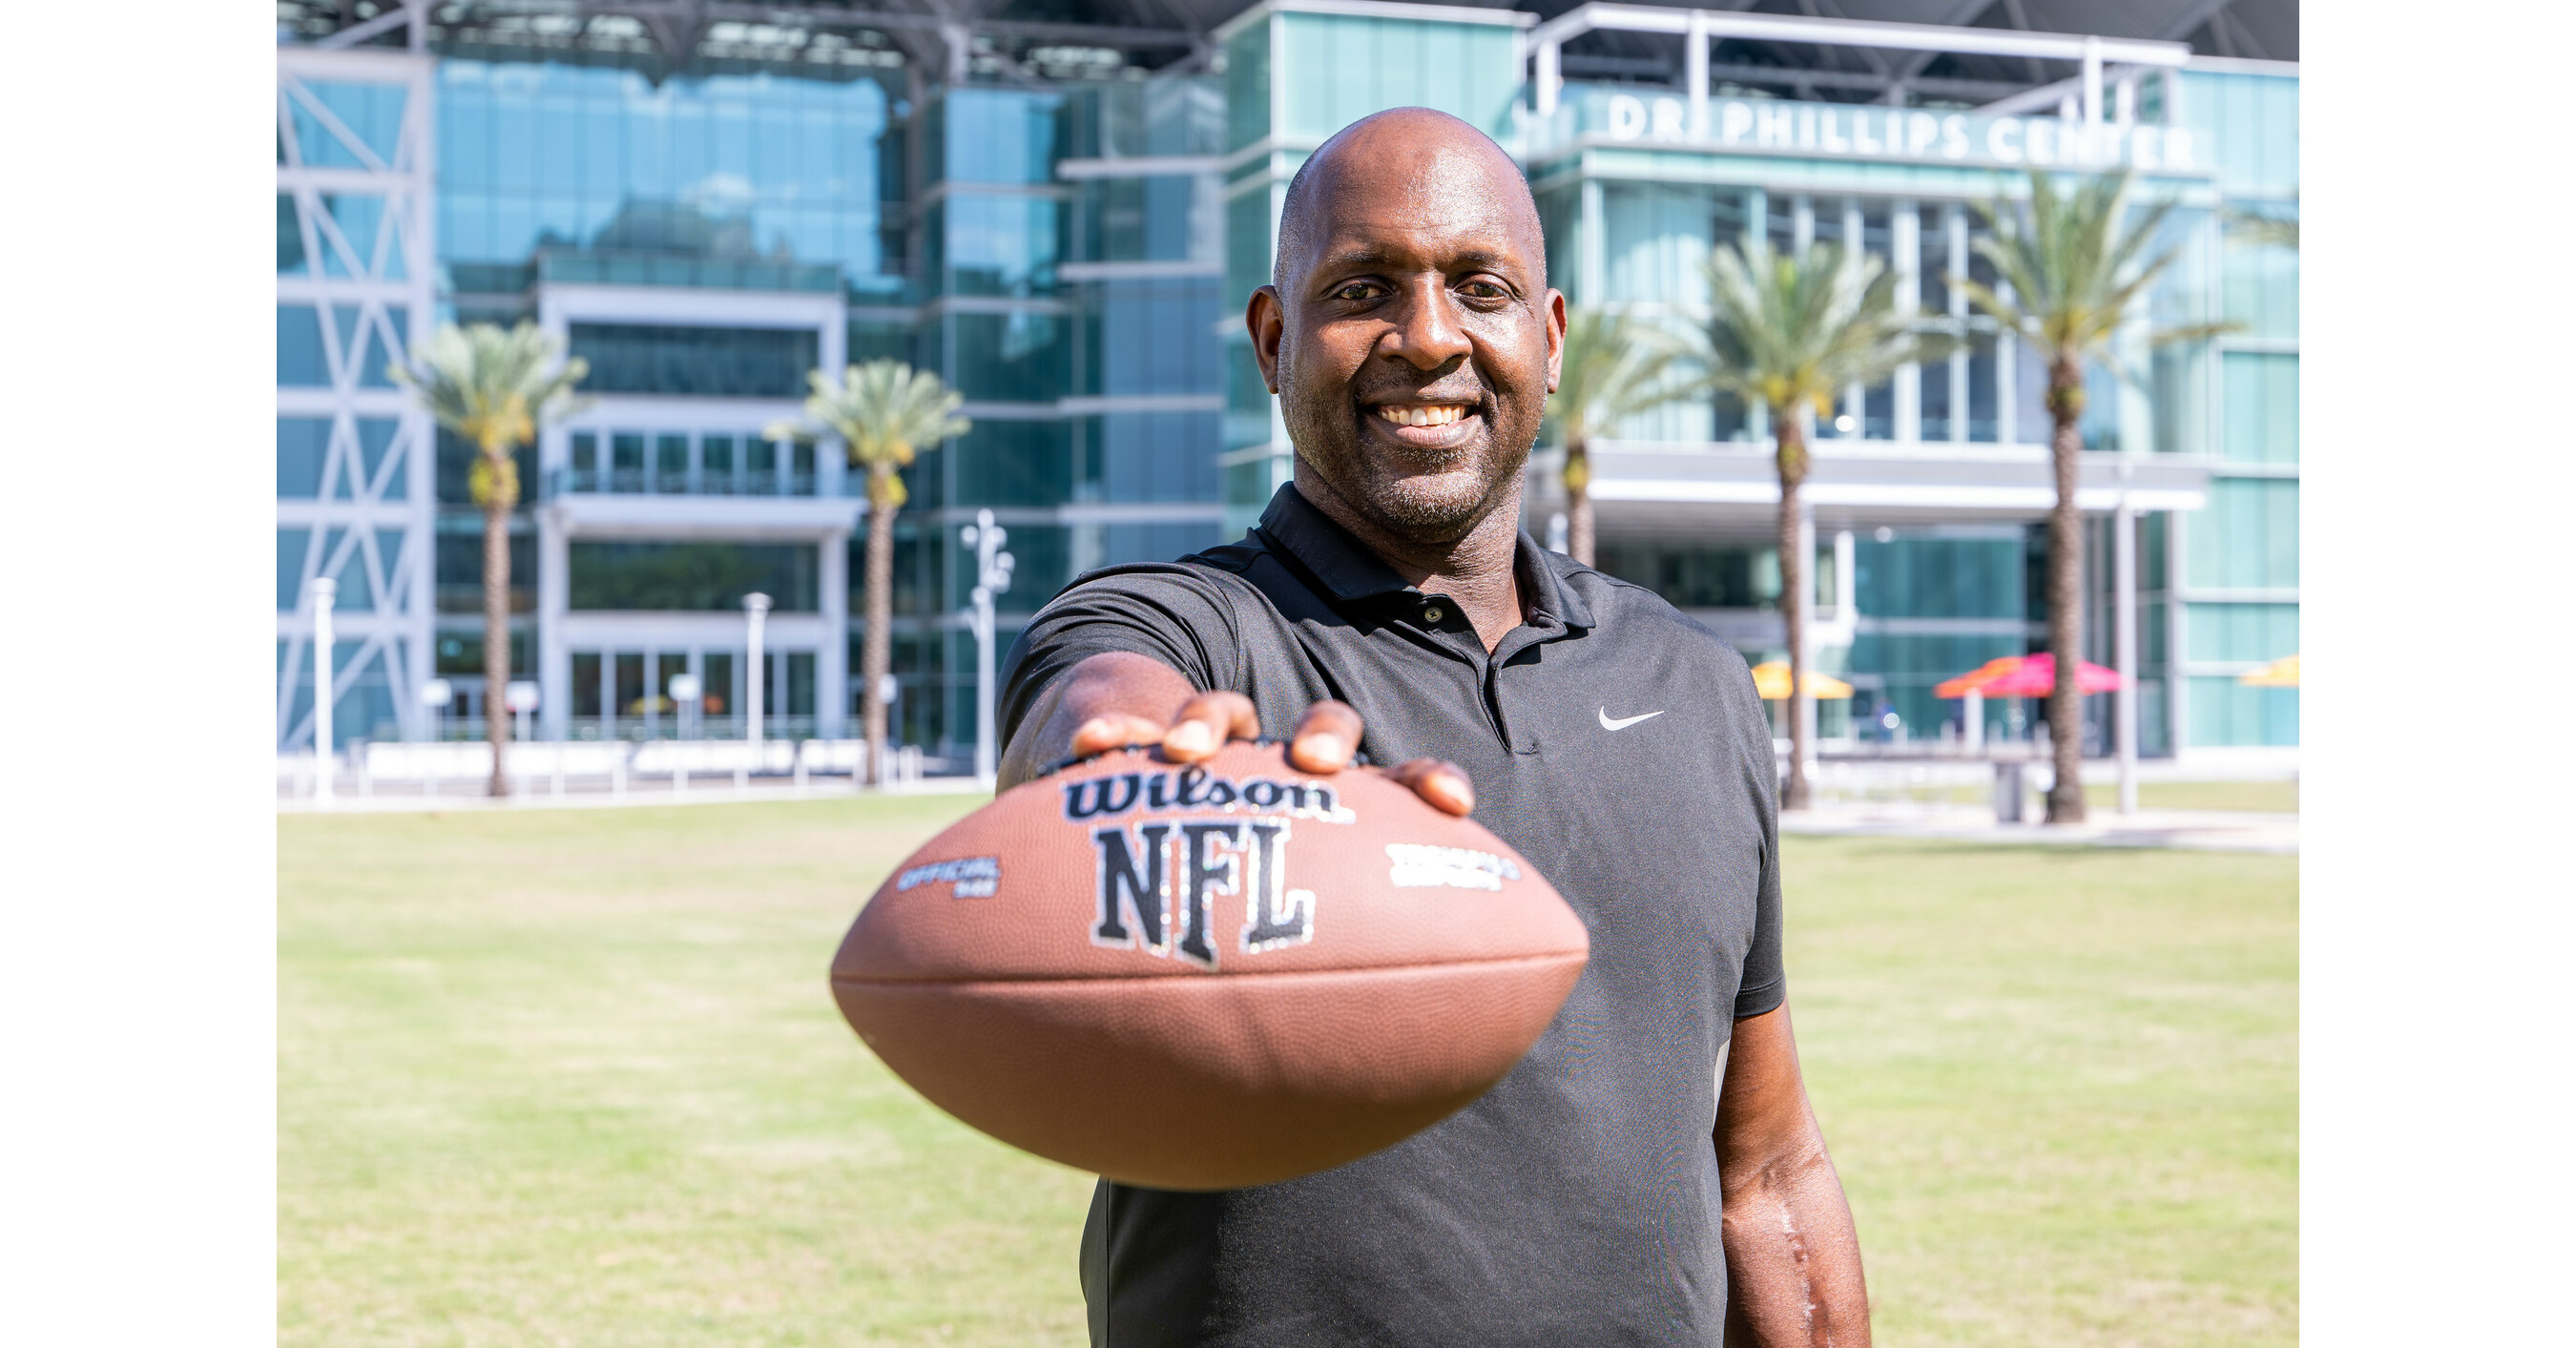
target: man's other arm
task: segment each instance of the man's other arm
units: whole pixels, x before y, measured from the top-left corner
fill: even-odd
[[[1868,1302],[1853,1219],[1803,1086],[1788,1009],[1784,1006],[1734,1022],[1713,1137],[1721,1176],[1723,1245],[1731,1288],[1726,1344],[1759,1348],[1865,1348],[1871,1342]]]

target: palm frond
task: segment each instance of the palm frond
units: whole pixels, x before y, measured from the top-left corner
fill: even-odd
[[[1585,442],[1607,435],[1620,421],[1686,397],[1696,390],[1695,382],[1685,374],[1686,352],[1682,342],[1663,325],[1612,312],[1587,309],[1573,312],[1567,324],[1558,388],[1548,399],[1547,414],[1563,441]]]
[[[1998,286],[1955,275],[1948,279],[1976,308],[2016,334],[2041,346],[2052,357],[2108,364],[2108,349],[2139,303],[2182,254],[2178,244],[2149,257],[2176,203],[2169,198],[2132,211],[2127,173],[2097,175],[2063,195],[2048,174],[2033,171],[2027,204],[1988,202],[1973,207],[1987,229],[1973,247],[1995,270]],[[2226,325],[2195,325],[2164,330],[2149,338],[2155,344],[2196,340],[2226,329]]]
[[[1721,247],[1712,254],[1708,272],[1714,318],[1709,327],[1706,384],[1789,416],[1802,404],[1824,408],[1846,387],[1880,383],[1901,366],[1947,354],[1946,338],[1921,331],[1894,307],[1894,280],[1880,259],[1826,245],[1815,246],[1804,260],[1774,251],[1764,239]]]
[[[892,359],[881,359],[847,367],[838,380],[821,370],[809,371],[810,396],[804,402],[807,423],[782,422],[769,428],[771,438],[812,439],[829,434],[843,440],[850,464],[869,470],[871,502],[891,507],[903,504],[904,490],[895,471],[913,462],[919,450],[969,432],[972,422],[955,414],[964,400],[935,374]]]
[[[442,426],[477,444],[488,457],[504,457],[515,447],[533,441],[539,428],[583,409],[590,401],[573,393],[588,371],[587,361],[579,356],[557,362],[562,346],[530,321],[505,330],[493,324],[442,325],[415,354],[417,365],[391,364],[387,375],[412,393]]]

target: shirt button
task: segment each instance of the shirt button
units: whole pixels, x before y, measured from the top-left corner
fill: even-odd
[[[1434,605],[1423,610],[1423,619],[1428,623],[1436,624],[1442,621],[1446,615],[1445,610],[1441,607]]]

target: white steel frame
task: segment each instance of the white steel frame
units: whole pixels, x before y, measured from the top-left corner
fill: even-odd
[[[335,616],[338,640],[358,646],[351,658],[335,662],[334,697],[345,694],[379,660],[391,681],[393,711],[406,739],[423,737],[430,719],[414,692],[431,677],[434,607],[435,441],[432,420],[399,388],[361,387],[366,374],[407,355],[428,336],[434,320],[434,64],[423,51],[287,49],[277,52],[278,194],[293,197],[308,274],[277,277],[279,304],[313,305],[319,314],[328,385],[277,389],[277,416],[324,418],[330,422],[320,493],[315,499],[278,499],[277,526],[311,531],[296,584],[296,608],[278,613],[277,747],[283,751],[311,745],[313,711],[296,714],[294,697],[312,640],[311,581],[321,575],[361,581],[373,595],[372,612],[340,607]],[[318,83],[388,85],[405,90],[404,110],[389,160],[367,145],[310,91]],[[326,197],[381,197],[382,211],[375,240],[351,240],[326,208]],[[376,473],[366,474],[356,426],[360,418],[393,420],[398,428]],[[331,167],[308,162],[322,147],[301,144],[299,112],[363,167]],[[347,343],[335,313],[354,310],[356,341]],[[380,531],[399,538],[390,555],[378,545]]]

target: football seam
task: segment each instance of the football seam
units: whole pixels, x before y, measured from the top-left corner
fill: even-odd
[[[1181,983],[1220,980],[1231,982],[1406,973],[1425,971],[1478,970],[1579,959],[1588,962],[1589,949],[1499,958],[1429,962],[1336,969],[1269,970],[1234,973],[1117,973],[1088,976],[1039,975],[1023,976],[980,976],[945,978],[890,978],[845,975],[835,970],[829,978],[833,985],[900,987],[962,986],[1088,985],[1110,983]]]

